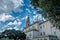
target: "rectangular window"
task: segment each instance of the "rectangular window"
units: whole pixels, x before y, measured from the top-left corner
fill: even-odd
[[[56,31],[54,33],[56,36]]]
[[[43,32],[43,35],[45,35],[45,32]]]
[[[40,34],[42,37],[42,32]]]
[[[43,29],[45,27],[43,24]]]
[[[29,34],[29,35],[31,39],[31,34]]]
[[[40,26],[40,29],[42,29],[42,26]]]

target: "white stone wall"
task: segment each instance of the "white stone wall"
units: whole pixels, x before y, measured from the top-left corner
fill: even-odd
[[[48,35],[57,35],[60,39],[60,30],[55,28],[56,27],[52,27],[54,26],[49,22],[51,21],[48,21],[41,24],[37,23],[36,23],[30,27],[26,29],[25,28],[25,32],[27,30],[28,31],[30,29],[37,29],[38,31],[39,32],[35,31],[31,31],[26,33],[26,34],[29,38],[30,33],[32,35],[31,40],[38,40],[38,38],[34,39],[32,38],[35,37],[40,37],[42,32],[42,36]],[[44,34],[45,34],[46,35],[44,35]]]
[[[48,21],[44,23],[39,25],[38,27],[39,31],[39,36],[42,32],[43,37],[44,36],[43,32],[45,32],[45,35],[57,35],[60,39],[60,30],[58,29],[55,28],[57,27],[53,27],[53,25],[49,22],[51,21]]]
[[[42,32],[42,36],[47,35],[51,35],[51,27],[49,26],[51,26],[49,22],[45,22],[45,23],[38,25],[39,35],[40,35],[40,37]],[[45,33],[45,34],[44,35],[44,33]]]
[[[60,30],[55,28],[55,27],[51,29],[53,30],[52,33],[53,35],[57,35],[60,40]],[[54,32],[55,32],[55,33],[54,34]]]
[[[33,24],[34,25],[27,27],[29,28],[24,29],[24,33],[25,32],[31,29],[38,29],[38,23],[37,23]]]
[[[39,34],[38,36],[38,31],[33,31],[33,36],[34,38],[38,38]]]
[[[26,33],[28,39],[29,37],[30,40],[34,40],[35,38],[39,39],[37,38],[38,36],[38,32],[36,31],[31,31]]]

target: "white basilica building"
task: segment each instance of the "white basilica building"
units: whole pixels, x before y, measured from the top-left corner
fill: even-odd
[[[49,20],[45,21],[37,21],[32,24],[30,24],[30,17],[28,16],[26,23],[26,27],[23,28],[25,29],[23,29],[26,35],[27,35],[26,40],[60,40],[60,30],[58,29],[55,28],[57,27],[53,27],[53,26],[50,22]]]

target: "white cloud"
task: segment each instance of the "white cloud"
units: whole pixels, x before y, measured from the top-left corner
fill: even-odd
[[[45,21],[47,20],[41,15],[43,14],[35,14],[37,15],[33,16],[33,20],[36,21],[42,20]]]
[[[21,18],[21,20],[26,20],[28,16],[24,16],[26,17]]]
[[[18,8],[20,7],[17,6],[22,6],[24,2],[22,1],[24,0],[0,0],[0,21],[13,20],[15,18],[9,14],[13,11],[11,10],[18,10],[20,12],[24,11]]]
[[[18,27],[14,27],[15,30],[19,30],[19,28]]]
[[[27,19],[29,17],[27,16],[24,18]]]
[[[19,22],[15,20],[16,21],[8,23],[8,25],[21,25],[22,23],[23,22]]]
[[[12,0],[14,4],[14,8],[17,8],[20,4],[22,6],[24,2],[22,1],[24,0]]]
[[[26,8],[26,12],[27,10],[30,14],[31,13],[30,9]]]
[[[37,14],[37,11],[33,11],[33,14]]]
[[[6,29],[8,29],[9,30],[14,28],[10,27]]]
[[[7,13],[11,12],[14,8],[14,3],[10,0],[1,0],[0,3],[0,13]]]
[[[43,11],[43,9],[38,7],[37,8],[38,10]]]
[[[14,19],[14,17],[10,15],[8,15],[4,13],[0,15],[0,21],[12,20]]]
[[[8,25],[15,25],[15,27],[13,29],[19,30],[18,25],[19,27],[22,23],[23,22],[19,22],[15,20],[16,21],[8,23]],[[10,28],[9,27],[9,29],[10,29]],[[12,29],[12,28],[11,27],[11,29]]]
[[[35,14],[37,15],[33,16],[33,20],[36,21],[38,20],[42,20],[42,15],[40,14]]]
[[[2,28],[2,30],[9,29],[16,29],[17,31],[18,27],[19,26],[23,23],[21,22],[19,22],[15,20],[14,22],[9,22],[6,26],[5,24]],[[14,25],[14,28],[13,28],[10,26]]]
[[[33,7],[31,4],[27,6],[30,7],[33,9],[34,9],[34,5]]]
[[[44,18],[43,18],[44,21],[48,20]]]
[[[22,8],[21,10],[20,7],[18,7],[13,11],[16,12],[21,12],[19,13],[23,12]]]
[[[19,28],[15,26],[14,28],[10,27],[9,27],[5,29],[11,30],[12,29],[19,30]]]
[[[8,14],[13,10],[17,8],[18,6],[22,6],[24,2],[22,1],[24,0],[0,0],[0,14],[4,13],[8,13]]]
[[[6,22],[4,21],[9,20],[14,20],[15,18],[11,15],[9,14],[13,11],[11,10],[18,10],[20,12],[24,11],[19,8],[19,7],[24,5],[24,4],[23,0],[0,0],[0,21]],[[2,29],[6,28],[13,29],[8,25],[13,25],[11,24],[15,25],[16,28],[17,26],[21,25],[21,22],[20,21],[16,21],[18,18],[13,22],[10,22],[6,25],[3,26]]]

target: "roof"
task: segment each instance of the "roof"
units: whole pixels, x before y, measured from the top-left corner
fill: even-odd
[[[29,27],[33,25],[37,23],[39,23],[39,21],[38,21],[34,22],[34,23],[29,25]],[[28,28],[28,27],[24,27],[24,29]]]
[[[30,25],[29,26],[29,27],[24,27],[24,29],[29,28],[31,26],[37,23],[39,23],[39,25],[40,25],[48,21],[49,20],[45,21],[42,22],[38,21],[37,21]]]
[[[26,32],[37,31],[38,33],[38,30],[36,29],[31,29],[29,30],[24,32]]]

